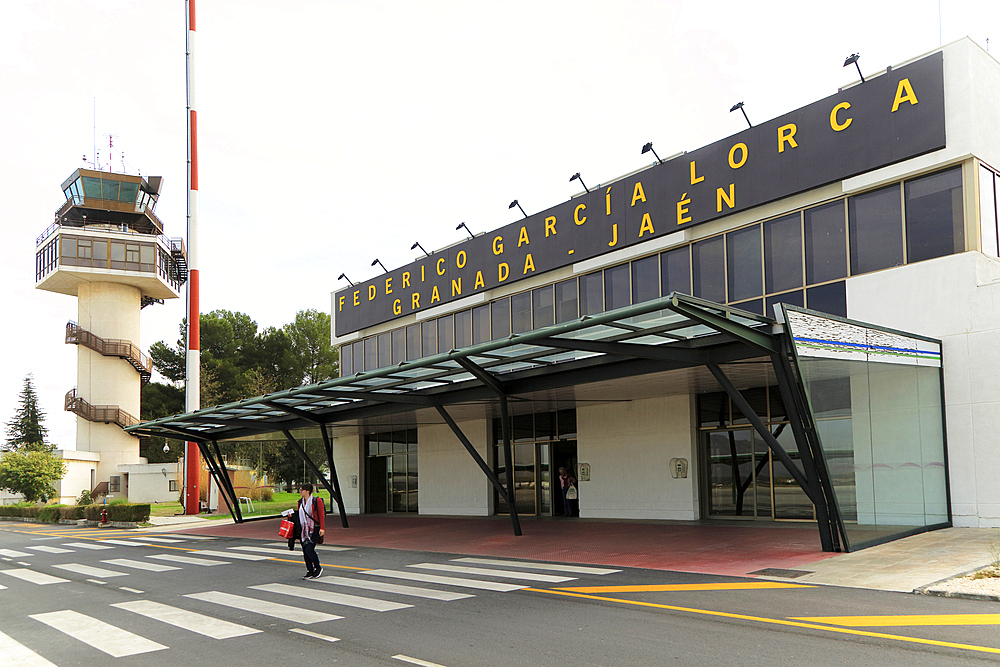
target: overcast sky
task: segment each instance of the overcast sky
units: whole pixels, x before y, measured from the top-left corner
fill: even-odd
[[[530,214],[564,201],[579,189],[567,179],[578,170],[590,187],[651,163],[639,148],[650,140],[661,157],[705,145],[741,130],[746,121],[728,108],[742,100],[752,123],[762,122],[826,96],[855,79],[857,70],[841,68],[845,57],[857,51],[866,76],[967,35],[995,55],[1000,49],[1000,2],[943,0],[862,3],[635,1],[512,2],[403,0],[392,2],[201,0],[197,5],[196,101],[199,114],[201,309],[244,311],[262,327],[284,325],[301,309],[328,310],[341,271],[356,282],[373,276],[376,256],[390,269],[414,259],[414,240],[431,251],[463,238],[454,226],[463,221],[478,234],[521,217],[507,206],[516,197]],[[106,161],[108,135],[115,137],[114,169],[138,173],[166,177],[157,212],[171,238],[186,234],[185,26],[183,0],[14,0],[5,3],[0,28],[0,117],[7,154],[0,167],[0,262],[4,323],[0,330],[0,420],[11,420],[24,376],[33,373],[52,441],[61,448],[75,449],[75,416],[63,411],[63,396],[76,383],[76,348],[63,342],[65,323],[78,315],[75,298],[34,289],[34,244],[64,200],[59,185],[94,152],[95,105],[98,148]],[[177,339],[184,298],[143,309],[141,346]]]

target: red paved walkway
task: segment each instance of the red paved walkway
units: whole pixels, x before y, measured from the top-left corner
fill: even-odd
[[[633,567],[728,575],[745,575],[764,568],[797,568],[809,570],[807,564],[833,556],[820,550],[818,530],[814,524],[685,523],[594,520],[546,520],[522,519],[522,536],[514,537],[509,519],[502,517],[349,516],[349,529],[341,529],[338,516],[332,515],[327,518],[327,544],[398,549],[598,565]],[[249,522],[239,525],[221,521],[184,531],[208,535],[278,540],[278,519]]]

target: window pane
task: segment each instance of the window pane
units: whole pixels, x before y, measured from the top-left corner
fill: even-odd
[[[437,324],[434,320],[421,323],[422,350],[425,351],[424,357],[434,354],[437,349]]]
[[[479,344],[490,340],[490,308],[488,304],[472,309],[472,344]]]
[[[764,244],[764,261],[766,293],[778,292],[802,286],[802,239],[800,213],[767,222],[763,224]]]
[[[846,284],[844,281],[806,289],[807,302],[805,307],[815,310],[843,317],[847,317],[846,298]]]
[[[454,313],[455,323],[455,348],[458,349],[472,345],[472,324],[471,311],[465,310]]]
[[[93,259],[107,261],[108,245],[107,241],[101,240],[94,240],[93,245]]]
[[[97,178],[84,176],[80,179],[83,181],[84,193],[86,198],[101,198],[101,180]]]
[[[598,314],[604,311],[604,293],[603,272],[597,272],[581,276],[579,279],[580,301],[580,312],[581,316]]]
[[[979,173],[980,201],[980,221],[982,252],[993,257],[1000,257],[1000,248],[998,242],[998,212],[996,190],[996,179],[992,171],[981,166]]]
[[[532,299],[533,327],[534,329],[554,324],[554,299],[552,285],[537,289],[531,291]]]
[[[902,219],[899,186],[895,185],[877,191],[848,198],[849,220],[851,275],[857,275],[903,264],[902,234]]]
[[[358,341],[352,344],[352,350],[354,373],[364,372],[364,341]]]
[[[569,279],[555,284],[555,319],[556,323],[560,323],[570,321],[578,318],[578,304],[577,283],[576,279]]]
[[[405,330],[401,328],[391,331],[391,345],[392,349],[391,358],[393,366],[406,360],[406,339]]]
[[[419,323],[406,327],[406,360],[409,361],[419,359],[421,355],[421,333]]]
[[[154,246],[149,246],[144,244],[140,246],[140,262],[144,264],[154,264]]]
[[[906,220],[907,263],[963,252],[965,248],[961,166],[904,183]]]
[[[438,332],[437,336],[439,353],[445,353],[455,348],[454,329],[454,315],[449,315],[437,319],[437,325]]]
[[[339,351],[339,357],[341,376],[345,377],[353,374],[353,356],[351,344],[340,346]]]
[[[630,305],[631,301],[630,274],[630,264],[624,264],[619,266],[604,270],[605,280],[606,296],[606,310],[609,311]]]
[[[491,311],[491,322],[492,340],[507,338],[511,334],[510,319],[510,298],[504,298],[490,303]]]
[[[119,200],[126,203],[134,203],[137,197],[139,184],[137,183],[123,183],[121,185],[119,195]]]
[[[660,280],[659,257],[655,255],[632,262],[632,303],[636,304],[655,299],[660,296]]]
[[[661,253],[661,266],[662,292],[664,296],[676,291],[684,294],[691,294],[690,247],[688,246]]]
[[[378,363],[379,367],[386,367],[392,365],[391,333],[387,332],[378,335]]]
[[[726,234],[727,244],[728,284],[729,289],[728,298],[730,302],[762,295],[761,246],[761,230],[759,224],[749,228]]]
[[[763,299],[753,299],[755,300],[741,302],[733,305],[738,308],[746,311],[760,315],[766,315],[763,311],[764,304]]]
[[[725,301],[725,283],[724,240],[722,236],[712,238],[697,242],[692,245],[692,267],[694,296],[721,303]]]
[[[804,211],[804,224],[806,275],[806,285],[847,277],[846,245],[844,199]]]
[[[377,347],[377,338],[373,336],[365,339],[364,342],[364,370],[369,371],[378,368]]]
[[[75,238],[62,237],[61,242],[61,257],[68,258],[76,258],[76,252],[77,243]]]
[[[523,333],[531,330],[531,292],[524,292],[511,297],[511,307],[512,329],[513,333]]]
[[[118,200],[119,188],[119,182],[112,180],[102,180],[102,198],[108,200]]]
[[[111,261],[125,261],[125,243],[110,241]]]
[[[769,297],[767,297],[766,302],[764,315],[770,317],[775,317],[774,310],[774,305],[780,303],[804,307],[804,293],[801,289],[795,291]]]

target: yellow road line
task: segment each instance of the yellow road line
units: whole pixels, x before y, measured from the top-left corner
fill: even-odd
[[[913,637],[909,637],[875,632],[834,627],[791,620],[778,619],[725,612],[684,607],[639,601],[627,600],[545,589],[525,588],[523,591],[544,593],[638,606],[670,610],[702,615],[744,620],[768,624],[819,630],[828,632],[883,639],[989,653],[1000,654],[1000,648],[981,646]]]
[[[774,582],[741,582],[739,583],[667,584],[653,585],[598,586],[590,587],[576,587],[558,588],[553,590],[593,594],[600,593],[660,592],[701,591],[778,589],[793,588],[812,588],[816,586]]]
[[[359,571],[368,571],[372,568],[365,568],[349,566],[325,564],[321,564],[323,569],[330,568],[335,568]],[[293,563],[301,565],[304,562],[300,560],[291,560],[275,558],[271,558],[270,560],[282,562]]]
[[[942,615],[898,615],[876,616],[840,616],[818,617],[794,617],[799,620],[851,627],[877,627],[936,626],[995,625],[1000,625],[1000,614],[946,614]]]

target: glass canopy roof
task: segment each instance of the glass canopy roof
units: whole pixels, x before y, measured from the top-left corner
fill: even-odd
[[[666,297],[496,340],[382,368],[189,413],[145,422],[126,428],[127,432],[198,441],[224,440],[324,424],[334,424],[370,416],[496,397],[491,382],[508,387],[512,394],[531,389],[543,377],[548,388],[600,380],[599,370],[627,361],[644,360],[672,364],[674,368],[704,365],[710,361],[711,348],[736,342],[747,356],[776,351],[773,319],[674,292]],[[623,371],[638,374],[641,370]]]

